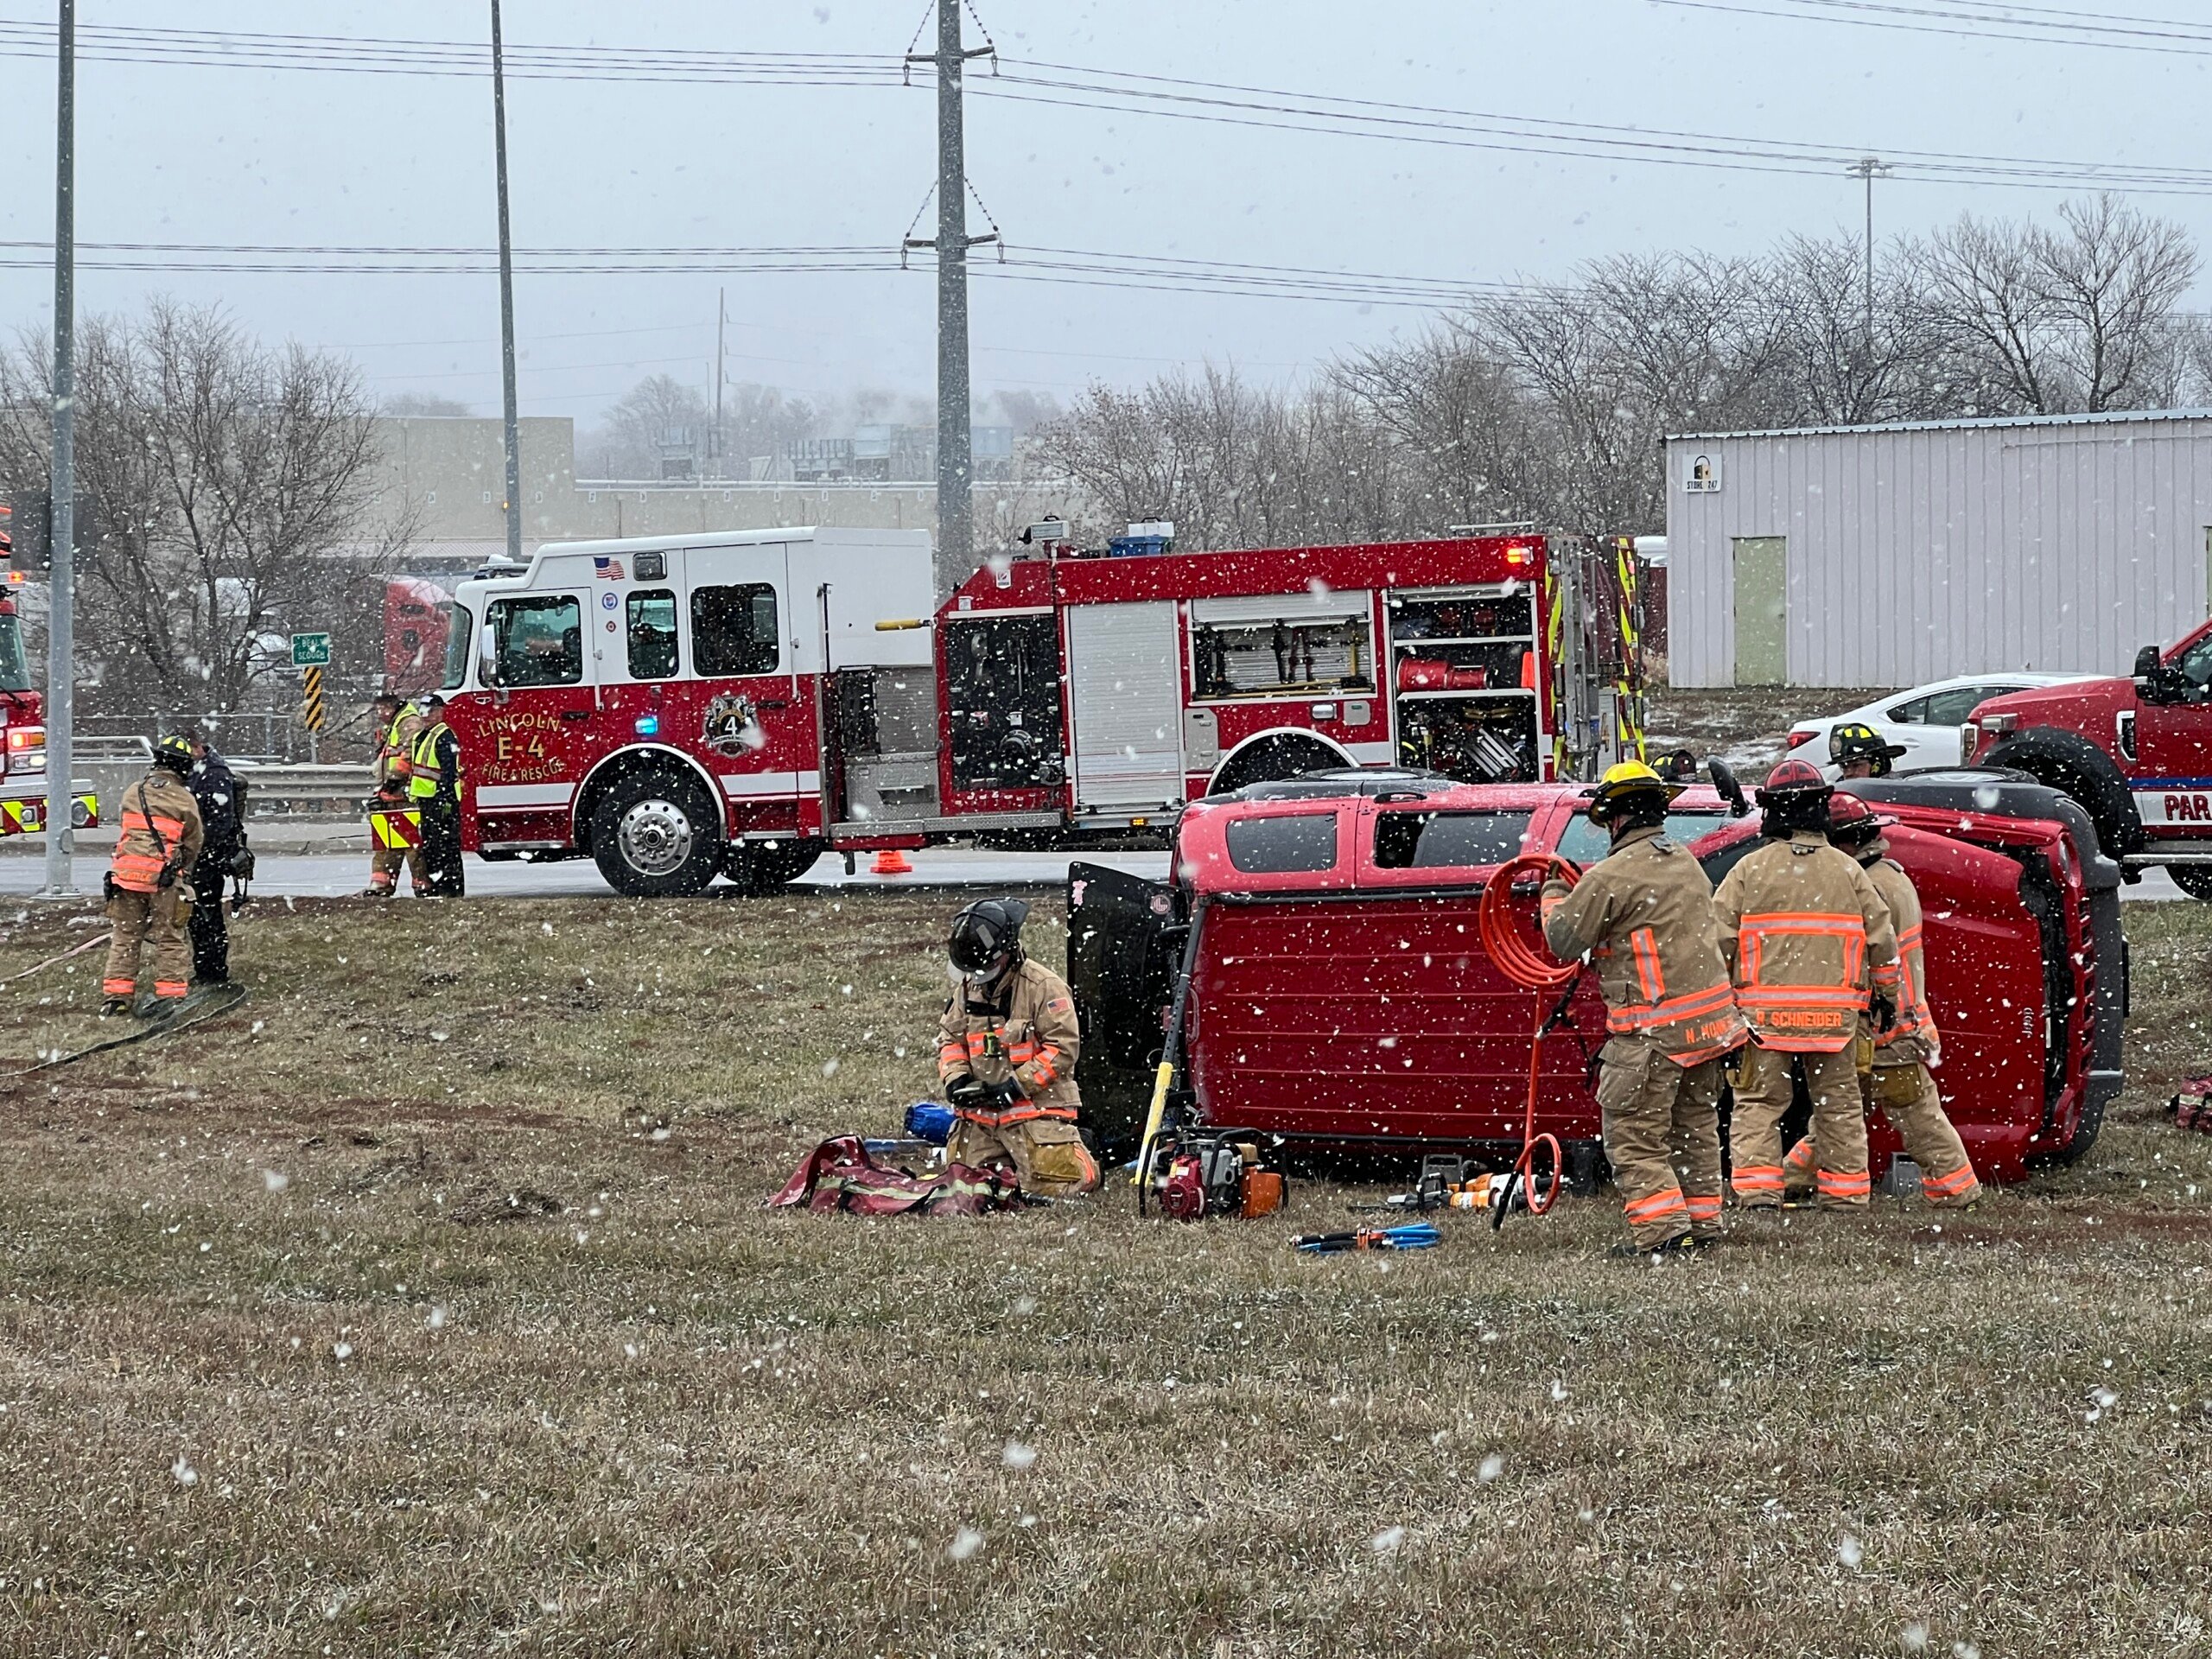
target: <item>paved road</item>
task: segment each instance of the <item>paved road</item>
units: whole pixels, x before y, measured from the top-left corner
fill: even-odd
[[[1064,882],[1071,859],[1066,854],[978,852],[933,848],[912,853],[913,875],[899,877],[873,876],[864,858],[856,874],[847,877],[840,858],[825,857],[797,885],[816,888],[880,888],[1050,887]],[[528,897],[613,896],[590,860],[539,864],[512,862],[486,863],[470,856],[466,878],[470,894]],[[253,890],[257,896],[336,897],[358,893],[366,885],[366,857],[362,855],[309,855],[260,856]],[[42,883],[43,862],[37,857],[0,857],[0,895],[28,896]],[[1147,877],[1164,875],[1167,855],[1163,852],[1097,855],[1089,861]],[[79,854],[75,861],[76,882],[82,892],[98,893],[107,858]]]

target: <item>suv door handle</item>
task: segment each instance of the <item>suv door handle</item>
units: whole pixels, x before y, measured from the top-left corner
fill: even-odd
[[[571,709],[562,711],[561,718],[566,722],[579,723],[587,721],[590,718],[591,713],[589,709]]]

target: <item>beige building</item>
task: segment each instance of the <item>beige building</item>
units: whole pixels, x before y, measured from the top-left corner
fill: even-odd
[[[579,480],[575,475],[574,420],[569,417],[526,417],[520,422],[524,553],[543,543],[798,526],[934,530],[936,491],[929,482],[683,480]],[[478,417],[394,417],[377,422],[384,457],[377,499],[387,513],[410,516],[416,553],[409,567],[424,575],[451,577],[505,547],[502,422]],[[978,482],[975,502],[979,550],[1014,537],[1025,524],[1056,512],[1075,513],[1080,504],[1065,482]]]

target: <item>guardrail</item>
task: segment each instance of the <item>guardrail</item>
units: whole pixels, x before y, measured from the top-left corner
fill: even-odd
[[[234,763],[236,773],[247,789],[250,817],[256,818],[296,816],[331,816],[363,817],[375,789],[366,766],[294,764],[256,765]]]

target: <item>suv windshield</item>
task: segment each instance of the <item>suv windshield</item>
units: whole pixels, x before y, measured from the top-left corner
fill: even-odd
[[[0,616],[0,691],[16,692],[29,691],[34,689],[29,672],[22,640],[20,618],[13,615]]]
[[[465,607],[456,603],[451,607],[448,618],[448,632],[442,690],[450,691],[461,689],[466,681],[476,645],[475,630],[472,615]]]

